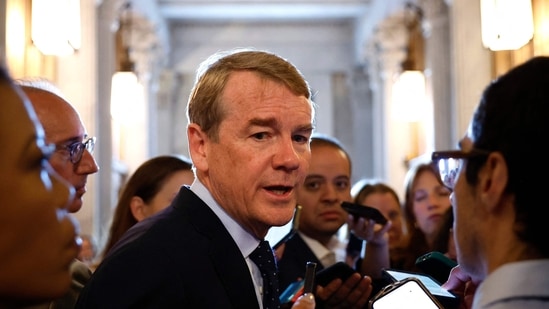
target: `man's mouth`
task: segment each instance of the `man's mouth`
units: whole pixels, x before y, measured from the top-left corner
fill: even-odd
[[[267,186],[266,189],[277,195],[284,195],[290,192],[293,188],[294,187],[288,186]]]

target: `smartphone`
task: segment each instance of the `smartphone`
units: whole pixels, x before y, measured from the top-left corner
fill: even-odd
[[[314,291],[316,270],[316,263],[312,262],[307,262],[306,266],[305,279],[296,281],[292,283],[280,294],[279,298],[281,304],[293,303],[302,295],[306,293],[313,293]]]
[[[297,233],[299,226],[300,217],[302,206],[297,204],[294,211],[294,215],[291,221],[287,224],[283,226],[279,227],[271,227],[268,233],[265,238],[272,244],[274,243],[273,250],[275,250],[290,239]],[[281,237],[278,235],[284,235]]]
[[[347,202],[342,202],[341,207],[351,214],[356,218],[358,217],[362,217],[373,220],[377,223],[383,225],[387,224],[387,220],[379,210],[373,207],[368,206],[364,205]]]
[[[312,293],[314,292],[315,280],[316,270],[316,266],[317,264],[313,262],[307,262],[306,267],[305,279],[304,280],[303,294],[308,293]]]
[[[350,277],[350,276],[356,272],[356,271],[344,262],[339,262],[335,264],[319,271],[316,275],[316,283],[322,286],[325,286],[338,277],[344,281]]]
[[[384,269],[382,272],[382,276],[390,282],[395,282],[403,280],[412,277],[418,279],[428,290],[445,308],[450,309],[459,307],[460,300],[458,296],[447,290],[441,287],[441,284],[433,278],[426,274],[417,273],[398,270],[392,269]]]
[[[434,297],[419,279],[413,277],[409,277],[393,283],[382,290],[369,302],[369,309],[393,309],[397,308],[420,309],[444,309],[443,305]]]
[[[429,275],[438,281],[442,283],[446,282],[449,276],[451,269],[457,266],[457,262],[449,258],[442,253],[437,251],[433,251],[421,256],[416,259],[415,263],[418,268],[423,272]]]

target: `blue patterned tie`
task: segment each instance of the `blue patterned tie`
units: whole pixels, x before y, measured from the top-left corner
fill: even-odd
[[[260,270],[263,280],[263,309],[275,309],[280,308],[278,278],[278,271],[273,252],[268,241],[263,240],[255,250],[250,255],[250,257]]]

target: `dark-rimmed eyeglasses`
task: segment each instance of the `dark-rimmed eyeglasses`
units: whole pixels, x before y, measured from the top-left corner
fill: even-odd
[[[465,152],[461,150],[438,151],[432,152],[432,159],[439,173],[441,179],[444,185],[450,189],[453,190],[458,176],[465,159],[482,156],[487,156],[492,152],[478,149],[473,149],[470,151]]]
[[[86,137],[82,142],[76,142],[69,145],[56,145],[56,150],[63,150],[68,152],[70,160],[73,164],[77,164],[82,158],[85,149],[92,155],[94,150],[96,139],[96,137]]]

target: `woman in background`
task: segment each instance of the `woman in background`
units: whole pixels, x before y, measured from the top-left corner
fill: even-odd
[[[379,181],[363,179],[354,184],[351,192],[354,203],[369,206],[377,209],[382,213],[384,217],[391,221],[391,226],[388,231],[389,251],[398,250],[404,242],[405,234],[403,218],[400,200],[395,190],[385,183]],[[348,256],[352,250],[355,255],[359,255],[362,249],[362,240],[351,234],[348,245]]]
[[[185,184],[190,185],[194,179],[191,161],[185,157],[179,156],[159,156],[148,160],[138,167],[137,169],[129,179],[121,192],[114,214],[111,225],[108,240],[103,250],[103,258],[118,241],[126,231],[138,222],[143,220],[162,210],[168,206],[179,191],[180,187]]]
[[[411,271],[420,271],[414,264],[417,258],[426,253],[436,250],[440,250],[440,246],[448,248],[448,237],[444,238],[447,240],[445,244],[438,243],[439,248],[435,248],[435,243],[440,233],[440,227],[444,222],[446,213],[451,208],[450,195],[450,190],[444,186],[434,165],[427,163],[423,163],[409,169],[405,179],[405,198],[403,206],[403,212],[407,230],[409,235],[403,251],[400,251],[400,256],[391,256],[392,263],[391,267]]]

